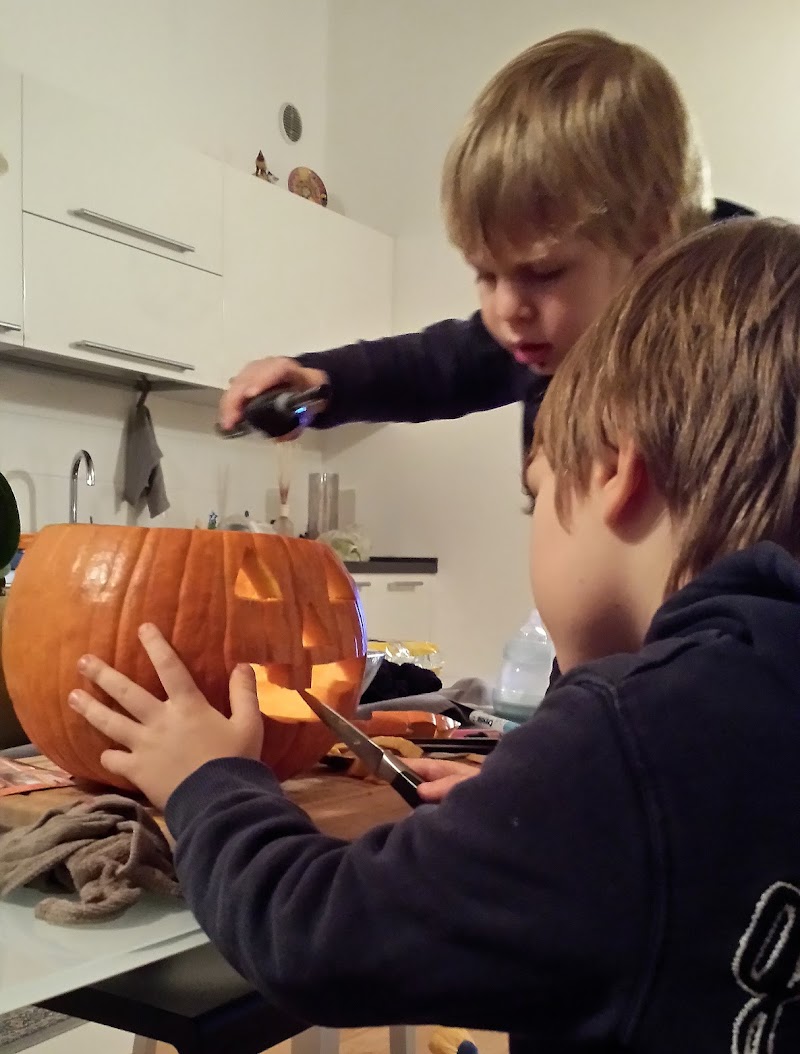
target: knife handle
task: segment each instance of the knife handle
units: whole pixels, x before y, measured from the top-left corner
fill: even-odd
[[[405,770],[400,772],[392,779],[390,784],[395,791],[405,800],[408,805],[414,808],[422,803],[417,788],[424,781],[419,775],[409,770]]]

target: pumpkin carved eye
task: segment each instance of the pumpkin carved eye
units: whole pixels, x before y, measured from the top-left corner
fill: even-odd
[[[236,578],[234,593],[238,598],[266,603],[283,600],[283,596],[278,582],[265,562],[259,558],[255,550],[246,552]]]
[[[130,788],[101,767],[100,756],[110,743],[70,709],[65,702],[73,687],[88,687],[77,675],[78,657],[92,651],[160,698],[164,694],[138,640],[137,629],[144,621],[156,624],[175,648],[206,698],[223,713],[229,710],[228,681],[233,668],[242,661],[253,666],[266,730],[262,756],[282,780],[316,763],[334,739],[309,710],[295,689],[304,686],[349,718],[355,713],[364,669],[366,646],[362,611],[351,579],[330,548],[315,542],[249,533],[88,525],[60,525],[45,528],[29,542],[6,604],[2,646],[3,667],[9,692],[24,732],[45,754],[78,778]]]

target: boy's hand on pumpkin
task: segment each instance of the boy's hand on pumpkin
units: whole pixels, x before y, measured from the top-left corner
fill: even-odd
[[[127,714],[117,712],[82,690],[73,691],[69,698],[70,706],[85,717],[97,730],[126,749],[107,749],[100,760],[108,771],[121,776],[140,788],[154,805],[163,809],[169,797],[181,782],[208,761],[231,756],[259,758],[263,739],[263,724],[259,708],[253,671],[248,665],[238,666],[230,678],[231,717],[227,718],[211,707],[170,645],[153,625],[140,627],[139,636],[167,694],[166,702],[158,699],[95,656],[85,655],[79,662],[80,673],[118,703]]]
[[[424,781],[417,789],[420,798],[426,803],[438,803],[459,783],[476,776],[481,769],[477,766],[460,762],[421,758],[403,758],[403,763],[417,773]]]

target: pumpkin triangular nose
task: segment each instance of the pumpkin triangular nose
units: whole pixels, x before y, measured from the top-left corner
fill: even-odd
[[[246,553],[243,559],[235,581],[234,592],[237,598],[264,602],[269,602],[283,599],[279,582],[266,563],[256,552],[251,550]]]

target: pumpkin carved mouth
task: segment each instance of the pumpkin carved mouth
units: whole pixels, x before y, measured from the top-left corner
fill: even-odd
[[[306,721],[318,723],[318,719],[295,689],[282,687],[282,683],[286,678],[286,670],[251,664],[255,674],[259,703],[262,713],[271,720],[295,722]],[[351,694],[353,678],[360,676],[361,660],[357,659],[313,666],[309,690],[319,698],[323,698],[335,709],[343,713],[347,697]]]
[[[3,632],[3,665],[9,692],[24,732],[48,757],[80,779],[131,789],[125,782],[105,772],[98,759],[110,743],[67,706],[69,691],[78,686],[100,693],[80,680],[76,665],[81,654],[92,652],[162,699],[164,694],[136,634],[143,621],[156,624],[175,649],[207,699],[223,713],[229,710],[228,681],[234,666],[243,661],[254,667],[265,726],[263,758],[282,780],[317,763],[334,740],[330,732],[312,715],[296,690],[304,687],[348,718],[354,715],[362,683],[366,651],[363,616],[352,579],[331,549],[317,542],[251,533],[94,525],[47,526],[28,544],[7,603]]]

